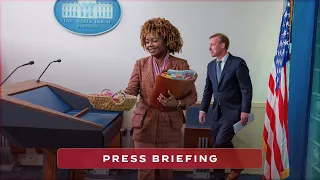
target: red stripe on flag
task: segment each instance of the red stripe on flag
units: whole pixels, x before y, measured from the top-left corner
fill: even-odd
[[[284,127],[286,135],[287,145],[287,149],[289,152],[289,145],[288,128],[288,97],[287,80],[287,76],[286,67],[284,67],[284,77],[285,75],[284,79],[285,81],[284,83],[285,87],[285,91],[284,100],[282,105],[283,109],[283,121],[284,121],[282,126]]]
[[[273,143],[272,145],[273,155],[276,167],[278,171],[278,172],[282,172],[279,170],[283,169],[282,166],[281,155],[277,140],[276,122],[276,117],[274,112],[272,108],[268,102],[267,105],[267,114],[270,121],[270,124],[271,130],[273,133]],[[280,89],[280,87],[276,93],[278,95]]]
[[[275,85],[274,80],[272,74],[270,74],[269,79],[268,86],[269,84],[269,90],[271,91],[272,95],[276,94],[274,93]]]
[[[271,169],[272,166],[271,161],[272,156],[271,155],[271,149],[268,143],[267,145],[267,149],[266,158]],[[271,171],[268,172],[270,178],[271,176],[272,178],[272,174]]]
[[[275,154],[274,156],[276,164],[276,165],[278,172],[282,172],[283,170],[283,166],[282,161],[280,147],[279,149],[278,139],[275,140],[277,141],[274,141],[274,154]],[[279,88],[277,92],[278,102],[279,120],[282,115],[280,111],[281,111],[280,101],[282,101],[282,99],[281,88]],[[274,138],[277,138],[277,132],[278,133],[275,126],[276,126],[276,122],[274,122]],[[281,142],[279,142],[279,143],[283,143]],[[281,126],[280,128],[282,128]]]
[[[272,161],[271,157],[272,159],[271,151],[272,153],[269,143],[269,134],[271,132],[266,132],[268,133],[265,137],[265,140],[267,148],[266,157],[266,161],[268,162],[270,169],[272,166]],[[269,123],[270,128],[271,126],[271,122],[269,117],[273,115],[269,115],[274,112],[273,111],[268,101],[267,100],[266,107],[266,111],[269,121],[270,122],[266,122],[264,123]],[[267,172],[269,175],[269,177],[272,177],[272,173],[271,170],[268,172]],[[271,129],[268,130],[271,131]],[[266,128],[265,126],[264,128]]]

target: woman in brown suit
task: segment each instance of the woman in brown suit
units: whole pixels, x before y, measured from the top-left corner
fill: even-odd
[[[141,46],[150,53],[150,56],[142,58],[136,61],[131,77],[125,92],[131,95],[140,95],[140,100],[133,115],[132,126],[134,128],[133,135],[133,139],[135,148],[178,148],[181,140],[181,129],[185,121],[183,110],[197,102],[197,93],[194,85],[186,98],[177,100],[171,93],[169,99],[162,95],[158,96],[158,100],[163,106],[176,108],[176,111],[164,112],[150,107],[148,103],[151,96],[153,87],[155,82],[155,77],[160,74],[163,70],[171,69],[182,70],[188,70],[189,66],[186,60],[174,56],[170,54],[180,53],[183,43],[180,34],[177,28],[164,18],[154,18],[145,22],[142,27],[140,36],[141,42]],[[168,180],[172,179],[173,170],[167,170],[139,169],[138,174],[138,180],[153,180],[155,179]]]

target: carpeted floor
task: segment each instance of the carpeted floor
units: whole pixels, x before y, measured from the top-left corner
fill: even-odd
[[[0,180],[42,180],[42,174],[41,167],[19,167],[14,170],[15,171],[7,172],[1,172],[0,176]],[[88,175],[88,180],[93,180],[97,179],[102,180],[136,180],[137,175],[137,171],[135,170],[120,170],[117,174],[117,175],[109,177],[105,176],[96,176]],[[192,177],[192,172],[174,172],[174,180],[191,180],[194,178],[190,178],[190,174]],[[259,175],[254,175],[242,174],[240,178],[237,180],[261,180],[263,176]]]

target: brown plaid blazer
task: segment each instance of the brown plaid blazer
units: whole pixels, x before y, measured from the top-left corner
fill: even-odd
[[[140,94],[140,100],[133,115],[132,124],[133,129],[134,127],[133,138],[134,141],[150,143],[176,143],[180,142],[181,138],[181,129],[185,121],[185,117],[183,111],[179,110],[170,112],[163,112],[153,108],[148,105],[149,100],[147,99],[151,97],[153,87],[155,82],[153,71],[152,58],[149,56],[136,61],[128,86],[125,91],[127,94],[138,96],[136,95]],[[189,66],[186,60],[179,58],[170,55],[165,69],[188,70]],[[184,99],[186,103],[186,108],[187,108],[197,102],[197,94],[195,84],[188,96]]]

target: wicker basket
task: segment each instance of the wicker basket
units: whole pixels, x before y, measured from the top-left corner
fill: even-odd
[[[112,95],[111,93],[108,94],[104,93],[105,91],[112,92],[108,89],[104,89],[100,94],[90,94],[88,95],[88,99],[91,104],[95,109],[113,111],[129,111],[133,108],[137,101],[137,97],[136,96],[128,95],[121,91]]]

